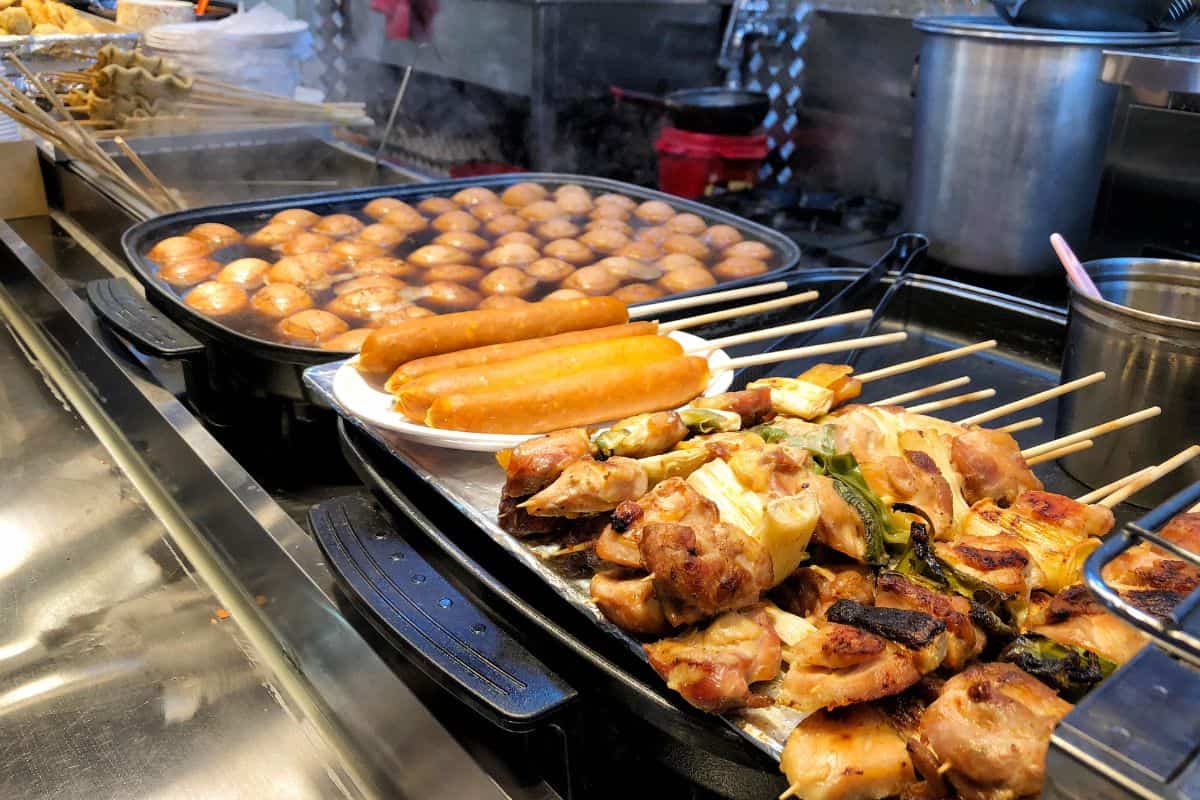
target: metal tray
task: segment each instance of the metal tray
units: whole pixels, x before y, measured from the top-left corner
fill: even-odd
[[[1063,310],[937,278],[911,275],[899,288],[885,312],[878,330],[908,330],[910,339],[898,346],[864,351],[857,366],[862,371],[992,337],[1000,341],[996,349],[871,385],[863,400],[887,396],[965,374],[973,375],[972,388],[995,387],[997,396],[976,406],[963,406],[940,414],[952,420],[1057,384],[1059,357],[1066,328]],[[644,660],[641,644],[605,619],[588,597],[588,572],[580,572],[577,563],[563,569],[539,556],[538,550],[500,530],[495,516],[504,474],[490,456],[415,446],[357,422],[338,407],[330,388],[336,365],[323,365],[306,370],[305,379],[316,394],[396,458],[397,471],[427,483],[471,525],[454,525],[440,531],[447,543],[467,541],[481,531],[504,553],[552,588],[559,598],[630,653]],[[765,753],[777,758],[789,728],[787,715],[776,709],[726,715],[725,721]],[[858,269],[817,270],[792,279],[796,289],[816,288],[827,298],[862,273]],[[1050,461],[1036,470],[1049,490],[1077,495],[1086,489]],[[1055,404],[1050,403],[1019,416],[1040,415],[1046,421],[1017,435],[1026,445],[1054,437]],[[824,331],[820,340],[841,339],[858,331],[837,328]],[[807,365],[804,361],[781,366],[779,372],[797,373]],[[749,328],[768,323],[761,320],[742,320],[742,327]],[[890,277],[874,289],[876,299],[891,283]],[[463,562],[465,570],[477,572],[481,565]],[[456,548],[444,547],[453,560]],[[396,510],[412,516],[412,508]],[[769,324],[788,320],[774,317]],[[497,551],[490,558],[505,558]],[[668,693],[664,685],[655,690]]]
[[[359,190],[317,193],[204,207],[168,214],[144,221],[130,228],[122,238],[122,246],[135,274],[147,289],[151,302],[160,307],[171,306],[180,315],[202,321],[202,327],[220,332],[224,338],[276,349],[306,353],[324,360],[331,357],[330,351],[275,343],[243,333],[197,313],[185,305],[175,293],[154,277],[155,268],[144,255],[159,239],[183,233],[199,222],[221,222],[242,230],[252,224],[260,224],[279,210],[296,207],[305,208],[322,215],[358,209],[369,200],[386,196],[407,200],[450,195],[468,186],[506,187],[524,180],[552,185],[574,182],[592,190],[623,193],[644,200],[660,200],[682,210],[696,214],[709,222],[731,225],[748,237],[768,243],[779,255],[779,265],[767,273],[749,278],[725,282],[711,288],[669,296],[678,297],[697,295],[763,282],[793,270],[801,260],[799,246],[780,233],[732,214],[653,190],[607,179],[556,173],[515,173],[493,176],[367,188]]]

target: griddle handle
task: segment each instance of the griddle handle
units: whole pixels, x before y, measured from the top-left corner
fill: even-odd
[[[315,535],[343,581],[370,612],[366,616],[426,674],[496,724],[510,730],[528,729],[569,704],[578,692],[530,652],[450,582],[404,540],[404,531],[366,498],[349,496],[331,499],[312,508],[309,519]]]
[[[118,278],[90,281],[86,287],[88,299],[102,321],[145,353],[158,358],[172,360],[198,355],[204,352],[204,345],[141,297],[126,280]]]

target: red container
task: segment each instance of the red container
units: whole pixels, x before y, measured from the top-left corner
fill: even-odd
[[[655,148],[658,155],[659,185],[662,190],[681,197],[692,199],[707,195],[717,186],[733,190],[749,188],[756,183],[759,170],[768,151],[766,134],[730,136],[689,132],[665,126],[656,141]]]

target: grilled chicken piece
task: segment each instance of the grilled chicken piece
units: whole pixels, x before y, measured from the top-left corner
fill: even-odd
[[[1050,525],[1070,531],[1077,537],[1102,537],[1112,529],[1115,521],[1113,514],[1108,508],[1100,505],[1083,504],[1063,495],[1037,490],[1024,492],[1013,501],[1010,510],[1040,524]]]
[[[857,628],[833,623],[822,623],[814,633],[785,649],[784,658],[790,666],[784,678],[781,697],[789,704],[803,711],[836,708],[886,697],[902,691],[917,682],[923,673],[933,669],[945,659],[945,634],[940,635],[929,647],[914,651]]]
[[[820,518],[812,536],[814,540],[857,561],[865,563],[867,550],[866,529],[861,515],[838,494],[831,479],[823,476],[810,475],[804,483],[813,490],[820,508]]]
[[[726,461],[742,486],[759,494],[778,497],[794,495],[802,491],[810,476],[809,467],[810,458],[807,451],[796,446],[781,444],[768,444],[761,448],[741,450],[731,455]]]
[[[621,629],[634,634],[653,635],[662,634],[670,629],[661,604],[655,594],[652,577],[647,575],[632,577],[621,570],[596,572],[591,581],[590,592],[593,600],[605,616]]]
[[[875,575],[870,568],[858,564],[848,565],[806,566],[798,568],[787,581],[779,587],[776,592],[784,609],[799,616],[823,619],[828,608],[840,599],[851,599],[868,606],[875,602]]]
[[[948,769],[946,776],[961,796],[983,800],[1007,800],[1040,794],[1044,780],[1046,755],[1053,727],[1072,707],[1044,684],[1011,664],[990,663],[973,665],[947,681],[940,696],[924,713],[919,731]]]
[[[665,608],[669,621],[676,625],[674,604],[709,615],[753,604],[773,582],[774,573],[770,555],[760,543],[738,528],[723,522],[694,526],[680,523],[662,522],[643,526],[640,548],[643,563],[653,575],[656,592],[661,599],[674,601]]]
[[[1004,432],[975,427],[953,438],[951,448],[952,465],[963,477],[963,490],[966,501],[971,504],[990,498],[1004,505],[1010,504],[1023,492],[1029,490],[1042,490],[1043,484],[1033,473],[1020,452],[1020,447],[1012,436]]]
[[[521,443],[510,452],[505,466],[506,480],[503,491],[503,497],[524,497],[537,493],[555,481],[570,463],[591,456],[591,443],[586,431],[580,428],[573,428],[537,437]]]
[[[645,525],[657,523],[677,523],[694,527],[710,527],[719,522],[719,513],[716,505],[696,491],[681,478],[670,478],[660,483],[640,498],[623,502],[613,511],[611,523],[602,533],[595,546],[598,558],[632,568],[643,567],[640,545]]]
[[[897,503],[906,503],[922,510],[927,514],[934,529],[931,533],[935,535],[951,529],[954,522],[954,500],[951,487],[932,458],[925,452],[918,450],[904,450],[902,456],[888,456],[879,461],[860,464],[860,468],[869,486],[889,507]]]
[[[766,387],[725,393],[709,397],[701,397],[692,402],[693,407],[721,410],[739,414],[742,420],[742,428],[748,428],[758,424],[772,414],[770,389]]]
[[[607,431],[598,435],[593,442],[602,455],[641,458],[665,453],[688,436],[689,430],[675,410],[642,414],[617,422]]]
[[[704,450],[709,456],[709,460],[718,459],[726,460],[739,451],[765,447],[766,443],[758,434],[747,431],[737,431],[733,432],[723,432],[699,436],[683,441],[674,450],[694,449],[699,448]]]
[[[533,516],[559,516],[570,517],[612,511],[623,501],[635,499],[645,494],[648,488],[648,479],[645,472],[635,459],[614,457],[604,461],[585,459],[576,461],[568,465],[554,482],[519,506]]]
[[[818,711],[801,722],[789,737],[782,753],[780,765],[789,782],[789,794],[804,800],[878,800],[899,795],[917,779],[903,738],[899,735],[882,712],[870,705],[859,705],[831,712]]]
[[[665,679],[668,685],[692,705],[706,711],[720,711],[738,707],[770,705],[770,699],[751,693],[751,684],[776,678],[781,667],[781,642],[762,606],[722,614],[705,628],[647,645],[645,649],[652,667]]]
[[[959,533],[952,542],[934,542],[934,553],[952,567],[991,586],[1004,593],[1023,599],[1028,598],[1033,570],[1032,558],[1019,539],[1010,533],[998,532],[989,535],[979,536]]]
[[[944,665],[952,669],[959,669],[981,652],[986,643],[986,635],[972,623],[970,602],[964,597],[937,592],[920,585],[895,572],[882,572],[876,582],[875,604],[880,607],[923,612],[943,622],[949,635],[947,639],[947,650]]]
[[[1171,608],[1200,584],[1200,567],[1195,566],[1148,542],[1141,542],[1120,555],[1106,566],[1103,572],[1104,579],[1120,591],[1128,599],[1145,607],[1167,605]],[[1200,553],[1200,513],[1186,513],[1175,516],[1159,533],[1165,539],[1193,552]],[[1152,593],[1160,593],[1156,599]]]
[[[1106,610],[1082,584],[1076,584],[1051,597],[1044,593],[1035,593],[1025,620],[1025,629],[1065,645],[1081,647],[1118,664],[1123,664],[1145,645],[1147,638],[1134,628]]]

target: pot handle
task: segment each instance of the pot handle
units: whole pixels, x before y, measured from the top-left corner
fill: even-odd
[[[405,540],[404,522],[397,524],[363,496],[345,496],[326,501],[312,508],[309,519],[317,540],[356,601],[367,607],[367,617],[431,678],[465,701],[495,724],[514,731],[530,728],[575,699],[577,692],[445,578]]]
[[[88,299],[101,320],[148,355],[167,360],[179,359],[202,354],[205,348],[203,344],[156,309],[134,290],[127,280],[117,278],[90,281],[86,287]]]

